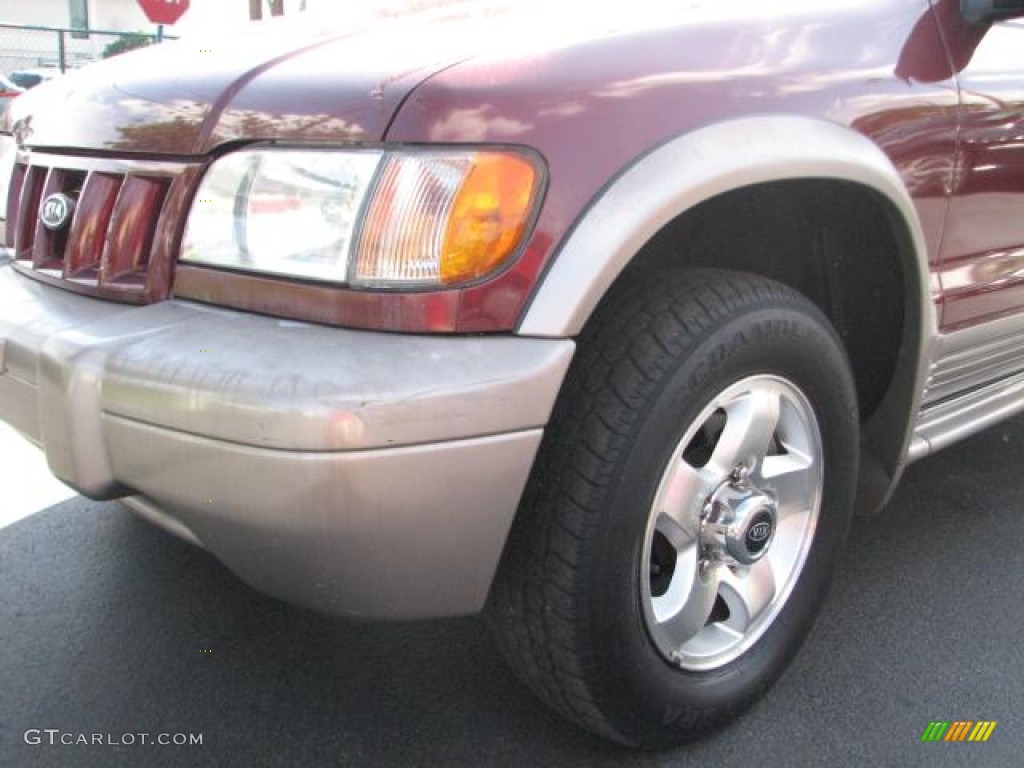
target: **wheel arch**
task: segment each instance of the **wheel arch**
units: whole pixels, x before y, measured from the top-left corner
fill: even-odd
[[[892,337],[891,364],[884,374],[886,380],[862,423],[862,457],[858,509],[874,509],[884,503],[903,468],[927,375],[928,350],[938,328],[930,289],[925,242],[914,206],[897,170],[874,142],[848,128],[818,119],[784,115],[762,115],[713,124],[664,143],[638,159],[614,179],[593,202],[559,250],[522,319],[517,332],[530,336],[577,336],[599,303],[632,274],[659,260],[659,244],[681,243],[686,222],[752,195],[777,195],[798,206],[803,202],[816,207],[824,190],[840,191],[861,203],[860,216],[870,209],[881,236],[889,238],[902,282],[900,295],[891,297],[901,302],[902,328]],[[777,274],[753,259],[741,261],[744,270],[778,279],[806,292],[806,287]],[[830,215],[850,218],[848,211],[833,208]],[[739,268],[735,264],[715,262],[713,266]],[[813,258],[803,251],[796,263]]]

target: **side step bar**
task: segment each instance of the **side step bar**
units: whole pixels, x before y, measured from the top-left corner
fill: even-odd
[[[909,461],[915,461],[1016,414],[1024,411],[1024,372],[1019,372],[998,381],[928,405],[920,411],[908,455]]]

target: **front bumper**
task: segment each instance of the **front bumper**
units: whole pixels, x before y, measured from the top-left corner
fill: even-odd
[[[572,341],[498,337],[435,337],[374,333],[309,325],[173,300],[139,308],[95,300],[46,286],[20,275],[0,252],[0,416],[44,449],[53,474],[92,498],[126,498],[133,507],[171,530],[197,541],[253,586],[284,599],[332,613],[400,618],[471,613],[482,607],[546,422],[574,349]]]

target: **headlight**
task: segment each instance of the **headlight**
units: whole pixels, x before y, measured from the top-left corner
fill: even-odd
[[[380,152],[323,153],[304,151],[242,151],[227,155],[213,164],[200,186],[190,214],[182,252],[182,261],[275,274],[332,281],[345,281],[349,251],[357,217],[382,157]]]
[[[503,150],[406,150],[389,152],[366,150],[327,151],[278,149],[257,149],[234,152],[213,163],[201,183],[188,220],[181,256],[182,262],[376,288],[393,289],[449,286],[470,282],[496,271],[514,254],[524,236],[536,204],[540,177],[535,159],[523,153]]]

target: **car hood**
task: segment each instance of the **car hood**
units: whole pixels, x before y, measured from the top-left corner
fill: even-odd
[[[474,58],[501,61],[501,81],[527,85],[565,69],[556,81],[563,90],[584,87],[585,73],[572,69],[579,62],[566,55],[570,48],[597,45],[633,31],[662,29],[666,24],[715,22],[732,6],[715,0],[635,0],[631,3],[594,3],[588,0],[348,0],[344,3],[322,0],[330,14],[310,13],[249,25],[236,33],[167,43],[107,60],[40,86],[15,100],[0,127],[29,147],[191,156],[205,154],[221,145],[240,140],[351,142],[383,140],[395,115],[413,89],[433,75]],[[458,117],[464,122],[487,111],[487,74],[474,83],[482,102]],[[774,6],[755,0],[741,0],[751,11],[771,16]],[[510,87],[509,96],[515,99],[518,86]]]
[[[247,25],[240,33],[205,39],[201,36],[170,42],[94,64],[45,84],[16,99],[0,125],[26,147],[194,156],[234,140],[273,139],[288,141],[372,141],[382,139],[392,115],[410,90],[434,73],[475,53],[487,36],[476,33],[481,25],[493,26],[494,19],[463,2],[410,2],[328,17],[311,14]]]

